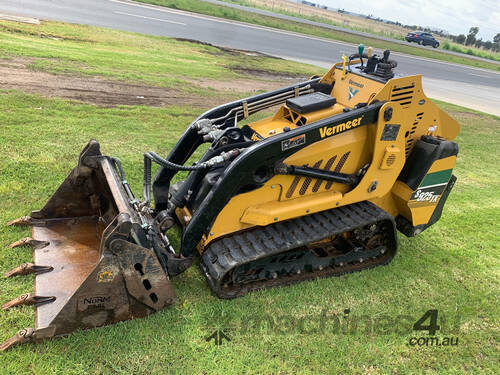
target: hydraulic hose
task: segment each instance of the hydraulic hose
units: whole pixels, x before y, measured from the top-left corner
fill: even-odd
[[[210,167],[209,165],[200,164],[193,166],[185,166],[173,163],[163,158],[153,151],[148,152],[144,153],[144,173],[143,192],[144,202],[146,206],[149,206],[151,201],[151,167],[152,161],[162,166],[172,170],[179,171],[188,171],[201,170]]]
[[[202,164],[191,166],[186,166],[173,163],[163,158],[155,152],[150,151],[143,154],[145,158],[149,159],[166,168],[178,171],[189,171],[205,169],[211,165],[206,165]]]
[[[216,165],[219,165],[238,156],[240,153],[239,149],[235,148],[226,152],[224,152],[205,161],[193,166],[186,166],[173,163],[163,158],[156,153],[151,151],[144,153],[144,174],[143,193],[145,204],[149,206],[151,199],[151,162],[153,161],[163,167],[177,171],[198,171],[207,169]]]
[[[110,158],[114,165],[120,176],[121,182],[125,190],[125,191],[129,198],[131,204],[135,204],[137,203],[129,185],[127,180],[120,160],[116,158]]]
[[[149,206],[151,201],[151,159],[145,156],[144,159],[144,173],[143,192],[144,202],[146,206]]]

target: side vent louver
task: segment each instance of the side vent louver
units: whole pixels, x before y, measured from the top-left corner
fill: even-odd
[[[326,170],[330,170],[337,157],[337,155],[335,155],[329,159],[325,165],[324,169]],[[312,190],[313,192],[317,192],[322,184],[323,182],[323,180],[319,180],[319,178],[314,185]]]
[[[304,195],[313,179],[312,177],[306,177],[304,182],[299,192],[300,195]],[[313,167],[314,168],[319,168],[323,160],[320,160],[314,164]]]
[[[413,146],[415,140],[414,137],[415,132],[420,121],[423,117],[424,112],[419,112],[421,113],[417,113],[416,117],[411,129],[406,135],[406,143],[405,150],[406,158],[408,158],[410,152]]]
[[[300,176],[295,176],[286,194],[287,199],[288,198],[291,198],[301,178]],[[305,167],[308,165],[306,164],[302,165]]]
[[[350,151],[348,151],[342,156],[334,170],[334,172],[340,172],[344,165],[350,153]],[[327,190],[330,189],[334,182],[333,181],[329,181],[326,185],[326,187],[325,187]]]
[[[412,85],[401,87],[393,87],[391,94],[391,101],[399,102],[403,107],[408,107],[411,103],[413,98],[414,90],[415,85],[413,83]]]
[[[305,177],[295,176],[286,193],[286,198],[291,198],[295,192],[301,180],[303,179],[303,182],[300,188],[299,193],[301,195],[305,195],[312,184],[312,192],[317,192],[321,186],[324,181],[318,179],[314,179],[310,177]],[[337,159],[337,155],[334,155],[327,161],[323,168],[321,166],[324,160],[320,160],[314,163],[312,167],[327,170],[331,170]],[[337,164],[333,170],[336,172],[340,172],[348,158],[350,151],[342,155]],[[327,190],[331,188],[334,182],[330,181],[326,183],[325,190]],[[303,164],[304,167],[308,166],[307,164]]]

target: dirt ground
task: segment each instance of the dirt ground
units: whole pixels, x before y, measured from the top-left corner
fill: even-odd
[[[31,70],[27,67],[33,60],[25,58],[15,58],[7,60],[0,60],[0,89],[16,89],[49,97],[55,97],[76,100],[101,106],[108,107],[119,105],[145,105],[159,107],[174,105],[186,105],[200,107],[212,107],[234,99],[238,97],[237,93],[250,93],[262,90],[270,90],[289,85],[302,80],[301,78],[275,74],[265,71],[246,71],[238,68],[234,70],[245,73],[255,78],[244,78],[225,81],[206,79],[185,79],[190,83],[201,88],[211,88],[219,92],[213,97],[190,95],[179,90],[103,79],[98,77],[90,77],[71,75],[57,75],[45,72]]]

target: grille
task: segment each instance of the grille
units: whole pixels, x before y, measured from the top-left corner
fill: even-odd
[[[301,186],[299,192],[300,195],[304,195],[307,191],[313,182],[314,178],[310,177],[305,177],[295,176],[293,180],[286,193],[286,198],[291,198],[296,190],[301,180],[301,179],[305,179]],[[350,151],[343,154],[339,161],[334,170],[336,172],[340,172],[348,158]],[[332,167],[337,159],[337,155],[334,155],[327,161],[323,169],[327,170],[331,170]],[[323,180],[316,179],[312,188],[312,192],[317,192],[320,188],[323,182]],[[323,161],[323,159],[314,163],[312,167],[315,168],[320,168]],[[330,189],[334,182],[332,181],[328,181],[325,187],[326,190]],[[307,168],[308,164],[305,164],[303,166]]]
[[[311,177],[306,177],[304,182],[299,192],[300,195],[304,195],[306,192],[313,178]],[[323,160],[318,160],[313,166],[313,168],[319,168]]]
[[[329,159],[325,165],[324,169],[326,170],[330,170],[337,157],[337,155],[335,155]],[[323,182],[323,180],[317,179],[315,183],[312,190],[313,192],[317,192],[321,186]]]
[[[392,154],[387,158],[386,163],[387,166],[391,166],[393,163],[394,165],[394,163],[396,159],[396,155],[394,154]]]
[[[410,153],[415,140],[414,137],[416,130],[420,121],[423,117],[424,113],[420,112],[421,113],[417,113],[415,120],[410,131],[405,135],[407,139],[406,141],[405,152],[406,158],[408,158],[409,154]]]
[[[414,90],[415,85],[413,83],[412,85],[401,87],[393,87],[391,94],[391,101],[400,102],[398,103],[404,107],[408,107],[411,103],[413,98]]]
[[[294,179],[287,192],[286,195],[287,198],[291,198],[301,178],[300,176],[295,176]],[[303,166],[307,166],[307,163],[306,165]]]
[[[350,153],[350,151],[348,151],[341,157],[337,165],[334,170],[334,172],[340,172],[344,165]],[[334,182],[333,181],[329,181],[326,185],[325,187],[327,190],[330,189]]]

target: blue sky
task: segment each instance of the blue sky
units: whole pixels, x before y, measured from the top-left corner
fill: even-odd
[[[346,10],[364,14],[372,14],[373,16],[398,21],[404,24],[427,26],[443,29],[453,34],[467,34],[471,26],[479,26],[479,36],[484,40],[492,40],[494,35],[500,32],[500,0],[384,0],[308,0],[334,8],[342,8]]]

